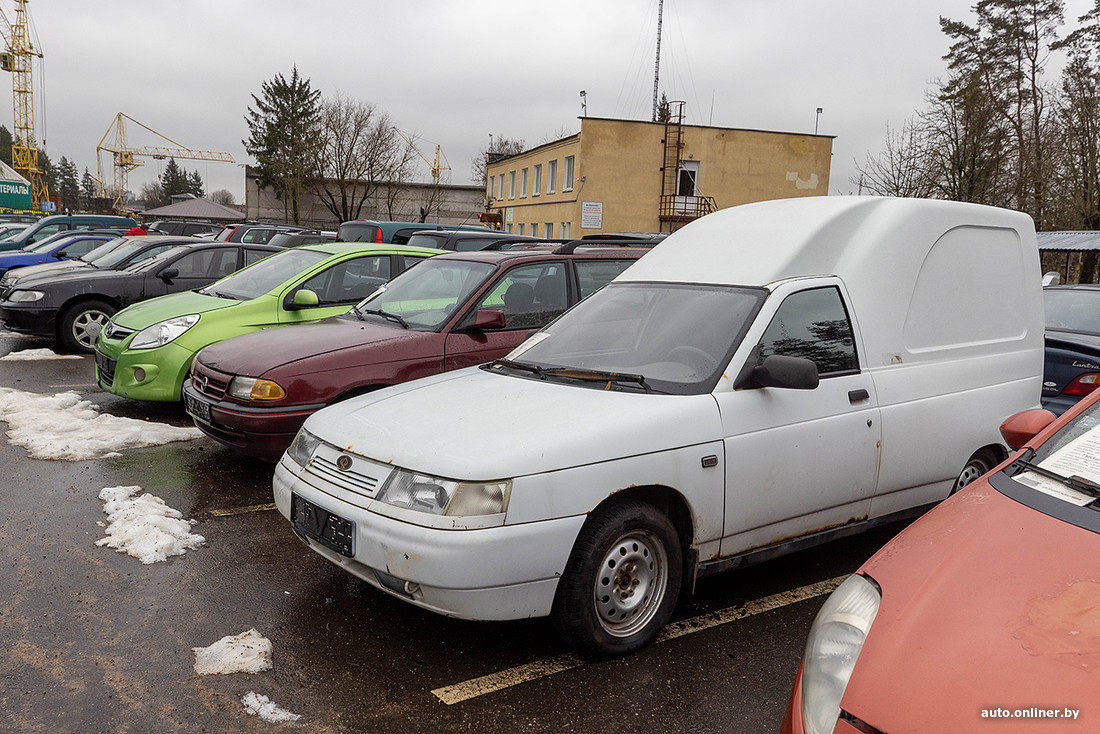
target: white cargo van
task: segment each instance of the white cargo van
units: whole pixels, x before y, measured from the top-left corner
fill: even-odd
[[[804,547],[921,511],[1005,458],[997,427],[1004,418],[1039,403],[1043,357],[1041,279],[1033,223],[1025,214],[954,202],[824,196],[738,206],[709,215],[672,235],[616,279],[520,346],[507,359],[386,389],[327,408],[309,419],[276,469],[275,504],[312,549],[376,587],[439,613],[483,621],[549,615],[570,642],[591,654],[616,656],[651,641],[668,619],[681,589],[689,590],[699,576]]]

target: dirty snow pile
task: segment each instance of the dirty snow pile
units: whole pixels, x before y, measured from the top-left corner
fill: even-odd
[[[29,349],[10,353],[0,357],[0,361],[26,361],[49,360],[78,360],[83,358],[78,355],[68,355],[58,354],[47,348],[40,348],[38,349]]]
[[[195,427],[182,428],[160,423],[125,418],[98,413],[98,407],[75,392],[43,395],[0,387],[0,420],[9,423],[7,435],[12,443],[26,448],[33,458],[78,461],[116,456],[121,449],[136,448],[198,438],[203,434]]]
[[[228,674],[240,672],[254,673],[272,669],[272,644],[254,628],[235,636],[227,636],[205,648],[197,647],[192,649],[196,657],[194,668],[198,675],[216,674]]]
[[[139,494],[144,490],[139,486],[105,487],[99,494],[99,498],[105,501],[104,510],[108,515],[108,524],[105,537],[96,541],[96,546],[105,546],[138,558],[144,565],[166,560],[169,556],[182,555],[188,550],[193,550],[205,543],[204,537],[189,532],[196,521],[183,520],[180,512],[168,506],[161,498],[148,494]]]
[[[224,637],[208,647],[198,647],[192,648],[196,658],[194,666],[195,672],[200,675],[262,672],[272,668],[272,646],[270,641],[253,628],[238,635]],[[241,702],[249,715],[257,715],[263,720],[270,723],[292,722],[301,719],[301,715],[292,713],[278,706],[266,696],[250,691],[242,697]]]
[[[249,714],[257,715],[263,720],[270,723],[292,722],[301,719],[301,715],[292,713],[271,702],[268,697],[254,692],[248,692],[242,698],[242,703]]]

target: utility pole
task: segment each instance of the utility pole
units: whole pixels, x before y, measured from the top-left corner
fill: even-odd
[[[656,122],[658,117],[659,72],[660,66],[661,39],[663,16],[663,4],[664,0],[660,0],[658,8],[657,38],[656,41],[656,54],[654,82],[652,110],[652,121]]]

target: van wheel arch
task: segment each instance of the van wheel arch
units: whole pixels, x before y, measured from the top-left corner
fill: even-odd
[[[551,613],[551,621],[565,640],[578,649],[598,657],[613,657],[632,653],[649,643],[666,624],[684,589],[693,585],[694,564],[686,561],[693,534],[689,508],[681,495],[667,487],[636,487],[613,494],[590,512],[575,541],[559,583]],[[603,594],[601,589],[617,588],[622,595],[621,602],[615,594]],[[631,594],[630,577],[640,594]],[[624,563],[615,570],[615,564],[621,557]]]
[[[995,444],[983,447],[972,454],[965,464],[955,481],[951,491],[952,495],[986,473],[1006,458],[1007,454],[1002,446]]]

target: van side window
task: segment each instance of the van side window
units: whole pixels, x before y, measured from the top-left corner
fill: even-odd
[[[792,294],[784,300],[759,343],[761,359],[774,354],[807,358],[816,363],[821,377],[858,371],[858,363],[851,324],[838,290],[834,286],[807,290]]]

